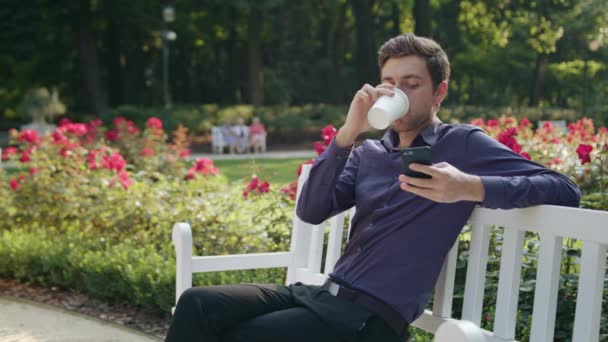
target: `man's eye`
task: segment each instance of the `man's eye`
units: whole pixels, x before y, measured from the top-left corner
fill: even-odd
[[[419,87],[419,84],[409,84],[408,87],[415,89],[415,88]]]

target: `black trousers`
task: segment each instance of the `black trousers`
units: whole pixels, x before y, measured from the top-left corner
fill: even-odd
[[[406,337],[401,338],[381,319],[375,316],[365,309],[346,300],[332,295],[318,286],[304,285],[297,283],[289,286],[253,284],[226,285],[192,288],[183,293],[179,300],[166,338],[166,342],[257,342],[283,342],[287,341],[326,342],[383,342],[404,341]]]

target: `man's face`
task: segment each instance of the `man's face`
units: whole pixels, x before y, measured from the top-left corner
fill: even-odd
[[[389,58],[385,63],[381,71],[382,83],[391,83],[404,92],[408,97],[410,104],[409,110],[405,117],[394,122],[391,127],[398,132],[406,132],[415,130],[427,124],[432,116],[433,105],[436,101],[431,77],[426,66],[426,62],[420,56],[410,55],[412,56],[394,57]]]

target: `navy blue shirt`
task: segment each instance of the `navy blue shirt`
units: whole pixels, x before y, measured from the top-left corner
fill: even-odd
[[[331,276],[390,305],[410,323],[423,313],[447,253],[454,243],[477,203],[466,201],[447,204],[434,202],[400,189],[399,175],[403,173],[398,134],[389,129],[381,140],[366,140],[354,150],[339,148],[333,140],[324,153],[313,164],[309,178],[303,187],[296,212],[303,221],[318,224],[338,213],[356,206],[356,213],[352,220],[350,239]],[[481,177],[485,192],[484,207],[508,209],[545,204],[579,206],[580,190],[567,177],[522,157],[488,135],[474,125],[447,125],[437,120],[417,136],[411,147],[426,145],[431,147],[433,164],[447,162],[463,172]]]

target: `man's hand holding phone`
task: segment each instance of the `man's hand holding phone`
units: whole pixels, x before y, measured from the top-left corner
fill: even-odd
[[[417,148],[416,153],[412,149],[405,149],[401,151],[404,161],[405,170],[403,174],[399,176],[400,186],[402,190],[407,191],[439,203],[452,203],[465,200],[468,201],[483,202],[485,195],[485,191],[480,177],[462,172],[447,162],[442,162],[437,164],[431,165],[430,158],[430,148]]]

